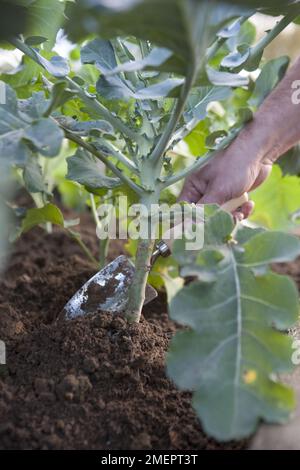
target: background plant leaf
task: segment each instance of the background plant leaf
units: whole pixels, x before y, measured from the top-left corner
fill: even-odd
[[[33,105],[34,97],[28,103],[30,114],[26,114],[24,107],[24,102],[21,102],[21,111],[19,108],[19,104],[14,91],[7,85],[5,85],[6,95],[6,100],[5,104],[0,104],[0,156],[11,164],[15,163],[20,164],[24,164],[27,160],[31,152],[31,148],[45,156],[49,157],[53,157],[57,155],[60,149],[64,135],[62,131],[53,119],[41,117],[34,119],[32,116],[37,112],[37,108]],[[38,102],[40,107],[40,94]]]
[[[261,419],[271,422],[285,422],[296,404],[292,390],[274,379],[274,375],[292,369],[291,356],[292,352],[291,339],[277,330],[284,330],[292,326],[298,319],[298,294],[295,284],[288,278],[268,271],[268,264],[274,261],[289,261],[300,254],[300,241],[290,235],[273,232],[256,232],[250,237],[247,229],[246,243],[229,243],[231,232],[231,216],[211,207],[214,224],[220,223],[227,242],[219,246],[220,256],[205,256],[211,239],[208,234],[202,254],[198,260],[194,253],[194,263],[201,269],[212,273],[212,280],[201,278],[201,272],[197,280],[184,287],[173,298],[170,305],[170,318],[191,329],[177,334],[172,341],[167,360],[168,373],[181,389],[188,389],[194,392],[193,405],[199,416],[206,432],[221,441],[243,438],[253,433]],[[180,258],[182,269],[191,261],[182,254]],[[264,272],[257,273],[256,266],[265,267]]]
[[[89,188],[94,189],[99,189],[103,188],[110,189],[114,188],[120,185],[120,180],[117,178],[113,178],[105,176],[103,166],[97,159],[84,150],[78,149],[75,154],[67,159],[68,167],[68,173],[66,178],[70,180],[75,181]]]

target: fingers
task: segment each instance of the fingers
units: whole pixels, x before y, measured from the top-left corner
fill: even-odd
[[[242,205],[240,208],[232,213],[235,219],[239,221],[241,221],[248,218],[252,213],[254,209],[255,205],[253,200],[252,202],[251,200]]]
[[[254,210],[254,206],[255,206],[254,202],[250,200],[250,201],[245,202],[241,207],[232,212],[232,213],[236,220],[241,221],[248,218]],[[216,194],[218,193],[210,193],[205,195],[200,199],[199,204],[217,204],[221,206],[226,202],[226,197],[225,199],[222,193]]]

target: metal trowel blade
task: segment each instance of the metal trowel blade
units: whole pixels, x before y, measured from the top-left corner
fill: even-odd
[[[135,268],[129,259],[125,256],[121,255],[107,265],[86,282],[73,296],[67,303],[63,310],[63,314],[66,319],[73,319],[90,313],[94,313],[98,310],[118,314],[125,310],[128,299],[128,291],[133,279]],[[148,303],[158,296],[156,290],[147,284],[145,295],[145,300],[144,305]]]

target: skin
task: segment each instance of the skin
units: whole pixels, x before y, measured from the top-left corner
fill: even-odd
[[[220,152],[214,159],[198,172],[188,177],[185,182],[179,200],[201,204],[214,203],[221,205],[233,198],[238,197],[245,192],[250,192],[264,182],[270,173],[274,162],[297,143],[300,139],[300,104],[293,103],[292,97],[296,90],[292,86],[295,81],[300,81],[300,57],[280,83],[264,102],[255,115],[253,120],[246,126],[228,148]],[[234,215],[241,220],[248,217],[254,208],[254,203],[250,201],[242,206]],[[299,91],[296,96],[300,98]]]

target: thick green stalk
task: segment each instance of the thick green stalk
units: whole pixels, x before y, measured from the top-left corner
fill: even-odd
[[[254,70],[258,67],[257,61],[260,61],[262,55],[264,50],[283,30],[289,26],[298,15],[299,14],[292,13],[287,15],[280,20],[273,29],[270,30],[256,45],[252,47],[250,51],[250,55],[247,61],[243,66],[246,70]]]
[[[193,84],[195,72],[195,68],[191,65],[186,77],[184,84],[182,88],[180,96],[178,99],[169,121],[166,127],[153,151],[149,158],[157,164],[162,158],[172,136],[172,135],[176,128],[178,122],[183,112],[188,96]]]
[[[151,268],[151,258],[155,241],[150,237],[147,239],[140,239],[138,246],[135,261],[135,273],[129,293],[129,297],[126,312],[126,317],[130,323],[140,322],[141,313],[145,298],[145,293],[148,276]]]
[[[129,297],[126,310],[126,317],[129,322],[139,322],[145,298],[145,293],[148,276],[151,268],[151,258],[153,251],[155,240],[152,236],[155,232],[155,228],[151,219],[151,205],[158,203],[159,197],[159,190],[145,193],[140,202],[148,211],[148,238],[141,238],[138,243],[135,261],[135,272],[129,292]]]

